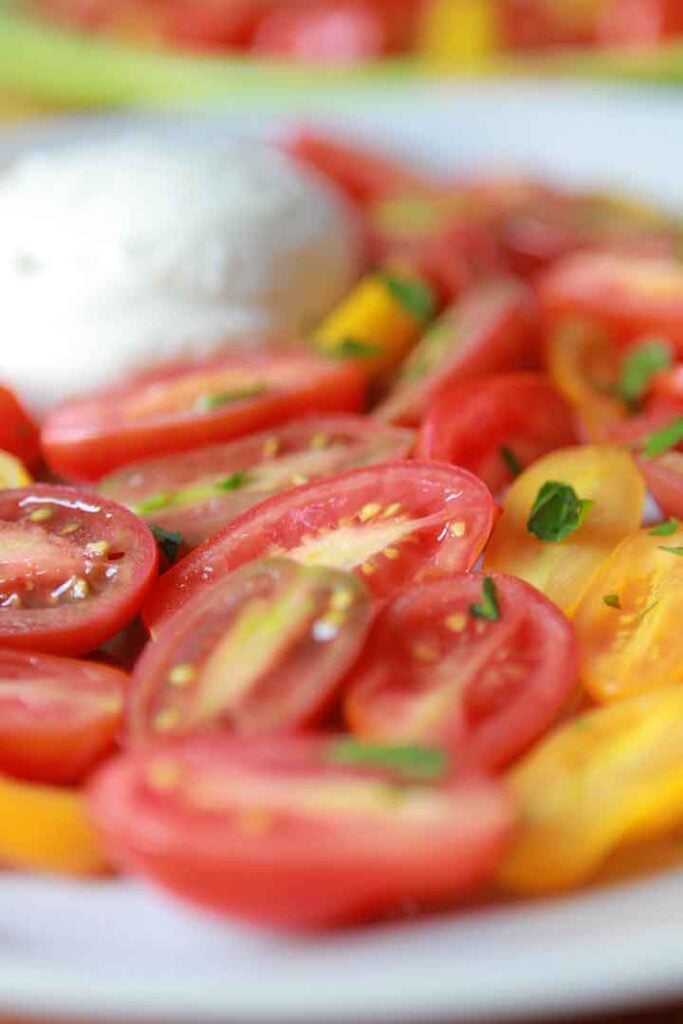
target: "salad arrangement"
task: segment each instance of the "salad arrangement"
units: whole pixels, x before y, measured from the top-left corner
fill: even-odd
[[[284,143],[295,159],[313,166],[352,200],[367,232],[368,270],[348,297],[301,342],[153,370],[121,387],[59,405],[36,426],[11,391],[0,390],[0,853],[7,868],[89,875],[130,872],[212,911],[284,928],[326,928],[452,906],[462,898],[547,895],[609,876],[620,857],[645,865],[680,864],[683,821],[683,660],[678,646],[683,590],[683,275],[680,225],[668,213],[605,195],[565,192],[530,180],[434,179],[343,141],[302,130]]]

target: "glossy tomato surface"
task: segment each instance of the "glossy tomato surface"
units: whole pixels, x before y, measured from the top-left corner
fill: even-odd
[[[482,482],[465,470],[434,463],[396,462],[360,469],[296,489],[268,500],[243,515],[180,562],[160,580],[143,613],[148,626],[156,632],[162,623],[198,592],[210,587],[227,573],[259,557],[286,557],[310,565],[321,565],[358,573],[375,598],[389,597],[411,582],[418,583],[471,568],[488,539],[497,511],[489,491]]]
[[[572,444],[577,439],[572,411],[545,376],[534,373],[516,372],[489,376],[448,387],[437,397],[422,424],[416,448],[416,457],[450,463],[468,469],[483,480],[495,495],[526,467],[546,452]]]
[[[653,459],[643,458],[638,458],[638,464],[647,484],[648,489],[665,515],[683,519],[683,452],[671,451]]]
[[[38,428],[12,391],[0,385],[0,450],[8,452],[17,457],[31,469],[40,461],[40,441]]]
[[[293,737],[245,739],[216,735],[192,737],[161,747],[145,748],[127,755],[105,768],[91,789],[91,810],[114,858],[125,869],[153,881],[177,895],[212,910],[270,926],[307,929],[349,924],[399,912],[407,905],[430,906],[449,905],[489,877],[499,860],[512,825],[512,810],[504,790],[494,780],[449,778],[431,784],[382,766],[357,764],[358,749],[345,738]]]
[[[146,649],[133,674],[129,707],[129,736],[136,742],[186,733],[214,726],[249,734],[283,732],[319,722],[332,703],[343,678],[359,654],[370,623],[371,603],[365,588],[355,575],[317,566],[306,566],[282,558],[250,562],[183,607],[178,616],[170,620]]]
[[[126,466],[100,481],[98,490],[106,496],[126,505],[146,520],[182,536],[182,550],[186,552],[214,534],[236,516],[276,493],[301,485],[315,479],[365,465],[405,456],[413,446],[414,436],[410,430],[381,426],[359,416],[309,418],[220,445],[214,445]]]
[[[94,650],[135,617],[157,573],[158,557],[156,542],[147,527],[130,511],[114,503],[72,488],[36,484],[23,489],[0,491],[0,645],[63,655],[78,655]]]
[[[70,402],[51,413],[44,424],[42,438],[46,459],[53,472],[76,480],[93,480],[131,461],[232,439],[315,412],[357,412],[363,401],[365,386],[363,374],[354,362],[326,360],[299,349],[286,353],[236,354],[199,365],[168,369],[113,390]]]
[[[404,592],[387,605],[376,620],[369,641],[351,677],[345,704],[348,721],[359,738],[375,742],[431,744],[448,750],[456,766],[492,771],[504,767],[544,733],[567,705],[578,677],[578,654],[570,623],[560,611],[537,591],[515,577],[472,573],[459,575]],[[483,603],[486,592],[493,585],[494,599],[488,610]]]
[[[128,680],[125,674],[107,665],[31,653],[27,651],[0,648],[0,771],[26,780],[52,784],[72,784],[80,782],[104,756],[111,752],[122,723],[124,702]]]

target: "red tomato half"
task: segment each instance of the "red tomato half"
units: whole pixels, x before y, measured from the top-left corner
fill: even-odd
[[[288,57],[298,62],[342,66],[355,65],[378,59],[390,50],[390,41],[380,12],[369,3],[346,0],[346,2],[327,3],[323,6],[281,7],[263,17],[254,34],[251,48],[254,53],[267,56]]]
[[[191,601],[161,629],[136,666],[131,689],[129,735],[137,743],[163,735],[180,735],[216,725],[247,734],[291,731],[319,721],[331,705],[341,680],[357,658],[368,629],[372,605],[364,587],[354,575],[321,567],[305,566],[286,559],[267,559],[249,563]]]
[[[594,41],[600,7],[599,2],[588,3],[584,0],[497,0],[503,41],[510,49],[531,50],[584,45]]]
[[[569,316],[589,318],[611,335],[616,343],[625,344],[642,336],[656,336],[670,341],[683,351],[683,265],[672,260],[618,256],[597,253],[578,255],[562,261],[547,273],[540,285],[540,299],[545,312],[551,321]]]
[[[658,45],[672,37],[683,34],[683,7],[679,0],[613,0],[606,8],[600,27],[600,41],[608,46],[626,46],[646,49]]]
[[[129,507],[143,518],[169,531],[180,533],[183,539],[181,549],[185,553],[214,534],[236,516],[276,493],[327,475],[407,455],[415,443],[412,431],[382,426],[364,417],[347,416],[310,418],[230,442],[126,466],[100,482],[98,489],[102,494]]]
[[[493,575],[499,618],[493,622],[471,613],[484,600],[484,575],[474,572],[438,581],[397,596],[379,615],[358,666],[354,669],[346,702],[347,717],[355,734],[367,741],[390,743],[422,743],[442,746],[450,752],[456,767],[498,770],[522,753],[552,725],[568,702],[578,678],[578,652],[569,620],[535,588],[511,576]]]
[[[40,461],[40,441],[38,429],[21,405],[14,394],[8,389],[0,386],[0,450],[9,452],[16,456],[31,469]]]
[[[148,528],[130,511],[114,503],[71,488],[40,485],[0,492],[0,645],[65,655],[76,655],[90,652],[115,634],[136,615],[157,573],[158,557],[156,543]]]
[[[146,623],[155,633],[164,621],[190,599],[242,565],[261,557],[288,557],[308,565],[320,565],[357,572],[375,597],[386,598],[410,582],[416,583],[469,569],[479,556],[489,536],[498,511],[484,483],[464,470],[435,463],[394,462],[356,470],[275,496],[239,517],[214,537],[195,550],[161,578],[143,612]]]
[[[575,443],[577,439],[572,411],[543,374],[516,372],[472,380],[446,389],[436,400],[422,424],[416,450],[417,458],[451,463],[469,470],[482,479],[496,495],[515,475],[546,452]]]
[[[513,818],[508,796],[495,780],[450,778],[431,786],[392,769],[354,764],[357,746],[345,739],[315,737],[241,738],[217,735],[190,737],[163,747],[145,748],[122,757],[104,769],[91,788],[91,810],[113,857],[124,869],[147,878],[179,896],[211,910],[271,926],[306,929],[344,925],[402,911],[408,905],[447,906],[491,876],[506,845]]]
[[[535,304],[528,288],[516,279],[503,278],[482,284],[469,292],[437,321],[413,350],[402,368],[387,399],[376,411],[377,418],[385,422],[416,425],[430,407],[437,392],[466,379],[489,373],[519,368],[532,359],[538,341]]]
[[[0,771],[26,780],[49,784],[74,784],[80,782],[104,756],[112,750],[122,722],[127,675],[106,665],[0,648]]]
[[[91,481],[114,469],[135,460],[234,438],[314,412],[358,411],[366,389],[362,371],[354,361],[335,362],[300,351],[286,353],[236,354],[198,366],[175,368],[93,397],[69,402],[48,416],[43,431],[43,446],[51,470],[68,478]]]

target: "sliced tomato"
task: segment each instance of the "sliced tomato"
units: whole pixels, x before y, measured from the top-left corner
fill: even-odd
[[[37,427],[12,391],[0,385],[0,449],[17,457],[30,468],[34,468],[40,461],[41,453],[39,432]]]
[[[315,128],[302,127],[294,128],[281,142],[282,148],[299,162],[313,169],[329,180],[354,202],[364,205],[401,188],[410,189],[423,187],[428,180],[427,176],[413,170],[399,160],[383,155],[338,136],[327,135]]]
[[[390,50],[390,41],[380,12],[373,4],[356,0],[341,0],[341,2],[329,2],[321,6],[306,5],[300,7],[284,6],[277,8],[262,18],[253,36],[251,51],[259,55],[291,58],[296,62],[342,66],[352,66],[380,58]]]
[[[417,583],[471,568],[484,547],[498,511],[485,485],[467,471],[439,464],[393,462],[356,470],[275,496],[241,516],[175,566],[160,581],[143,611],[146,623],[155,633],[166,619],[195,595],[245,563],[261,557],[287,557],[309,565],[320,565],[357,572],[375,597],[388,597],[411,581]]]
[[[414,349],[402,368],[387,399],[374,413],[381,421],[413,425],[418,424],[438,391],[466,379],[487,373],[519,368],[532,359],[538,341],[535,308],[531,294],[523,284],[515,279],[502,278],[483,284],[470,291],[432,327]]]
[[[615,342],[622,345],[641,337],[655,337],[667,340],[683,352],[683,265],[672,259],[621,256],[598,253],[588,253],[567,258],[549,271],[540,284],[540,299],[546,316],[551,323],[567,316],[588,318],[608,333]]]
[[[448,750],[455,765],[489,771],[503,768],[549,728],[566,705],[578,678],[578,655],[570,623],[558,609],[532,587],[510,576],[470,573],[427,584],[398,596],[380,612],[360,661],[353,671],[345,702],[347,718],[355,735],[375,742],[433,744]],[[493,597],[486,616],[477,615],[487,588],[493,586]]]
[[[630,47],[646,49],[654,47],[673,37],[683,34],[683,10],[679,0],[613,0],[607,6],[600,24],[599,40],[606,46]]]
[[[660,528],[643,530],[624,540],[598,569],[575,612],[574,622],[580,646],[583,682],[594,700],[609,701],[654,690],[666,685],[683,682],[683,648],[679,642],[681,614],[683,610],[683,531],[679,527],[662,536]]]
[[[503,41],[507,47],[517,50],[534,50],[569,46],[586,45],[594,40],[600,11],[604,5],[604,0],[527,0],[497,0]]]
[[[638,458],[638,465],[645,479],[649,491],[665,515],[683,519],[683,452],[671,451],[653,459],[643,458]]]
[[[414,436],[412,431],[383,426],[363,417],[313,417],[221,445],[211,446],[127,466],[100,481],[98,489],[102,494],[130,507],[136,514],[168,531],[180,533],[182,538],[181,551],[186,552],[214,534],[239,514],[275,494],[315,479],[361,466],[406,456],[413,446]]]
[[[683,823],[683,688],[678,686],[614,703],[567,722],[539,744],[511,774],[508,781],[521,807],[521,824],[499,874],[503,887],[521,894],[540,894],[575,886],[591,878],[611,852],[625,845],[664,836]]]
[[[291,731],[320,721],[331,705],[343,677],[357,658],[369,627],[371,603],[363,585],[352,574],[282,559],[267,559],[249,563],[183,607],[182,612],[167,623],[136,665],[131,689],[129,734],[134,742],[187,733],[215,725],[248,734]]]
[[[158,562],[157,548],[151,532],[132,512],[110,501],[70,488],[36,484],[26,488],[0,492],[0,645],[63,655],[79,655],[96,649],[136,615],[156,575]]]
[[[314,412],[357,412],[363,400],[365,383],[362,371],[352,362],[326,360],[300,351],[283,354],[235,354],[197,366],[175,368],[110,391],[68,403],[49,415],[43,427],[43,444],[50,469],[70,479],[93,480],[118,467],[136,460],[242,436]]]
[[[468,469],[483,480],[495,495],[525,467],[547,452],[575,443],[576,434],[573,416],[570,408],[542,374],[515,372],[468,381],[447,388],[438,396],[422,424],[416,448],[417,458],[447,462]]]
[[[52,784],[72,784],[80,782],[104,756],[111,751],[122,723],[127,675],[106,665],[0,648],[0,771],[26,780]]]
[[[189,49],[208,50],[244,49],[251,41],[256,28],[267,4],[262,0],[171,0],[160,7],[156,4],[148,4],[160,19],[165,37],[172,43]]]
[[[496,869],[514,819],[506,793],[495,780],[448,777],[439,782],[420,781],[419,775],[386,767],[394,758],[382,748],[365,751],[342,737],[241,738],[215,735],[192,737],[128,754],[104,769],[92,788],[90,807],[113,857],[124,869],[142,875],[183,898],[215,911],[271,926],[306,929],[343,925],[401,912],[407,905],[431,906],[448,905],[483,882]]]
[[[544,456],[527,469],[510,487],[505,498],[503,511],[486,552],[484,565],[488,569],[517,576],[534,585],[566,612],[571,613],[587,588],[595,571],[616,545],[640,526],[646,496],[643,480],[631,455],[620,447],[604,445],[566,448]],[[583,520],[572,533],[557,541],[545,541],[529,531],[531,513],[542,487],[551,482],[570,486],[579,500],[591,503]]]

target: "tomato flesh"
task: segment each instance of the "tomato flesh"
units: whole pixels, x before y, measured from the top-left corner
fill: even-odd
[[[102,494],[126,505],[143,518],[169,531],[181,533],[184,553],[206,540],[238,515],[274,494],[323,476],[337,473],[359,466],[407,455],[415,440],[412,432],[396,428],[375,426],[369,431],[369,421],[362,417],[314,417],[235,441],[126,466],[100,482],[98,489]]]
[[[18,458],[30,468],[34,468],[40,461],[41,452],[39,432],[37,427],[28,414],[21,405],[13,392],[4,387],[0,386],[0,450],[10,453]]]
[[[0,771],[30,781],[52,784],[72,784],[80,782],[104,756],[111,752],[122,723],[127,676],[115,668],[91,662],[83,662],[10,649],[0,649]]]
[[[314,412],[357,411],[363,400],[366,380],[355,362],[329,361],[299,350],[295,352],[248,355],[236,354],[198,366],[163,371],[114,390],[68,403],[49,415],[43,427],[42,442],[51,470],[73,480],[93,480],[129,462],[169,452],[184,451],[205,444],[229,440]]]
[[[497,511],[486,485],[464,470],[439,464],[393,462],[357,470],[302,487],[269,500],[247,512],[185,558],[163,576],[142,613],[152,632],[198,592],[212,586],[225,574],[259,557],[286,557],[310,565],[321,565],[358,573],[374,597],[384,598],[403,588],[408,581],[419,582],[469,569],[481,553],[491,530]]]
[[[103,770],[91,791],[90,808],[116,861],[126,869],[147,878],[183,898],[217,912],[276,927],[309,929],[350,924],[398,912],[407,905],[446,906],[482,883],[496,867],[509,834],[512,816],[507,796],[496,781],[451,778],[436,786],[408,783],[392,771],[361,769],[336,763],[339,740],[333,737],[240,738],[215,735],[190,737],[161,748],[145,748],[127,755]]]
[[[343,677],[358,656],[370,622],[370,601],[361,583],[351,574],[274,559],[249,563],[185,606],[178,617],[168,622],[142,656],[133,675],[129,708],[130,737],[137,742],[163,735],[174,736],[214,725],[249,734],[293,730],[319,721],[333,701]]]
[[[124,507],[74,489],[37,484],[27,488],[0,492],[0,645],[65,655],[84,654],[102,644],[135,616],[157,573],[158,557],[155,540],[142,522]]]

